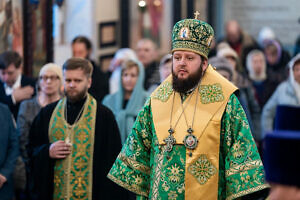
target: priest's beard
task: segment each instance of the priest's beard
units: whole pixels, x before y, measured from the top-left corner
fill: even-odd
[[[80,101],[81,100],[85,97],[86,97],[88,89],[89,88],[84,88],[83,90],[79,91],[78,90],[76,94],[71,94],[73,93],[72,92],[74,93],[74,91],[70,91],[65,90],[65,94],[67,98],[68,101],[73,103],[76,102]]]
[[[203,70],[203,64],[202,62],[199,68],[195,73],[191,74],[185,79],[179,79],[177,75],[176,76],[173,70],[173,66],[172,69],[172,83],[173,89],[177,92],[181,93],[185,93],[195,87],[200,81],[203,75],[202,68]]]

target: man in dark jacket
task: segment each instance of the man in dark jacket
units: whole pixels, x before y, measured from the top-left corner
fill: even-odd
[[[72,44],[72,51],[73,57],[84,58],[88,60],[92,63],[93,67],[93,71],[92,78],[93,81],[91,86],[89,90],[89,92],[97,101],[101,102],[105,95],[108,94],[109,90],[109,74],[105,73],[98,67],[94,61],[90,59],[90,55],[92,51],[92,45],[91,41],[87,38],[83,36],[78,36],[73,39]]]
[[[157,85],[160,84],[160,77],[158,63],[156,62],[157,54],[157,48],[155,44],[152,40],[145,38],[140,40],[139,40],[137,44],[136,51],[138,58],[143,65],[144,65],[145,71],[144,90],[148,90],[150,86],[157,84]]]
[[[35,81],[32,79],[23,75],[22,74],[21,63],[22,65],[22,59],[17,52],[11,51],[6,51],[0,55],[0,102],[5,104],[9,107],[11,111],[14,116],[14,119],[16,119],[21,101],[26,99],[30,99],[34,94]]]
[[[18,138],[13,122],[11,114],[7,106],[1,103],[0,104],[0,125],[1,129],[0,134],[0,200],[11,200],[13,197],[13,177],[12,175],[15,167],[15,163],[18,155]]]

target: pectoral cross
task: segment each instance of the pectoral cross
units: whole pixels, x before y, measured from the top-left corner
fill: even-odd
[[[68,144],[72,145],[71,141],[69,137],[69,136],[65,139],[65,143]]]
[[[71,144],[71,140],[70,137],[72,133],[72,126],[68,125],[67,124],[67,129],[66,133],[67,137],[65,139],[65,143],[67,144]]]
[[[198,19],[198,16],[201,14],[197,11],[194,13],[195,17],[194,19]]]
[[[173,148],[173,145],[176,144],[176,140],[171,133],[167,138],[164,139],[164,141],[166,144],[167,145],[166,150],[167,152],[171,152]]]

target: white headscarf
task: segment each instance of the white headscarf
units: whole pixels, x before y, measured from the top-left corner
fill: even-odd
[[[252,50],[247,56],[246,61],[246,66],[249,73],[249,76],[251,80],[258,81],[262,81],[266,79],[267,78],[266,71],[266,60],[263,52],[259,50],[255,49],[256,50]],[[252,60],[255,55],[261,55],[263,57],[263,61],[264,60],[262,73],[257,76],[254,72],[253,67]]]
[[[300,60],[300,53],[299,53],[294,57],[292,58],[288,65],[289,67],[289,78],[291,82],[293,87],[296,94],[296,96],[298,100],[299,103],[300,101],[300,83],[299,83],[295,80],[293,71],[294,65],[296,62],[296,61]]]

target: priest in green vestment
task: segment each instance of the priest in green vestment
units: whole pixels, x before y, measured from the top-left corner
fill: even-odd
[[[57,102],[49,105],[42,109],[34,121],[30,131],[29,138],[28,152],[30,167],[29,186],[31,193],[31,199],[36,200],[76,200],[121,199],[128,200],[127,196],[129,192],[110,181],[106,176],[118,153],[121,149],[121,141],[118,128],[112,112],[98,102],[87,92],[91,84],[92,65],[88,60],[80,58],[71,58],[64,63],[63,67],[64,85],[66,97]],[[52,84],[50,79],[47,83]]]
[[[176,22],[172,34],[172,51],[173,61],[172,73],[151,95],[138,115],[132,130],[108,175],[110,179],[125,188],[137,194],[137,199],[182,200],[201,200],[260,199],[267,195],[269,185],[265,184],[263,164],[259,155],[244,111],[234,92],[238,89],[214,70],[208,63],[207,57],[214,34],[212,27],[208,24],[197,19],[197,11],[195,19],[187,19]]]

